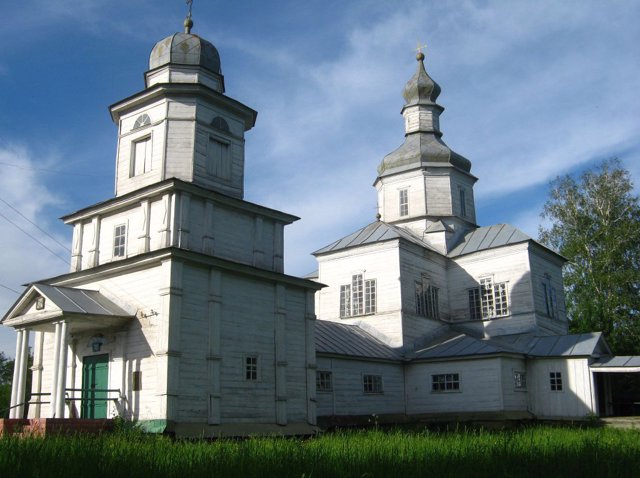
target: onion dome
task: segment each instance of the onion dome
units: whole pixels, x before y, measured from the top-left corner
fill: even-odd
[[[155,45],[150,55],[149,64],[149,69],[152,70],[168,64],[187,65],[198,66],[206,69],[218,74],[222,74],[219,53],[213,44],[203,39],[197,35],[189,33],[191,25],[185,25],[186,33],[176,33],[161,40]]]
[[[403,95],[406,101],[405,107],[420,104],[434,104],[441,92],[441,88],[427,73],[424,66],[424,54],[420,51],[416,57],[419,63],[417,71],[413,77],[408,81],[403,91]]]

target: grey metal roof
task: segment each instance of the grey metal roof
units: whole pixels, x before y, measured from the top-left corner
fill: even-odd
[[[382,221],[376,221],[347,236],[340,239],[314,252],[313,255],[318,255],[358,246],[396,239],[404,239],[425,248],[435,251],[432,247],[408,230]]]
[[[316,352],[320,353],[342,355],[346,356],[390,360],[398,361],[402,359],[402,355],[397,351],[357,326],[321,320],[317,320],[315,332],[316,336]]]
[[[508,224],[497,224],[478,228],[466,234],[458,245],[449,252],[448,257],[454,257],[459,256],[479,251],[528,241],[533,239],[518,229]]]
[[[590,365],[591,368],[605,368],[640,367],[640,356],[610,356],[606,357],[603,357],[597,360]]]
[[[428,359],[458,357],[481,355],[487,355],[505,352],[505,350],[488,341],[474,338],[465,334],[452,332],[443,338],[442,337],[437,339],[412,354],[411,359]]]
[[[124,317],[132,315],[105,297],[97,291],[54,286],[37,283],[32,286],[52,302],[64,312],[69,313],[77,313],[95,315],[102,315]]]

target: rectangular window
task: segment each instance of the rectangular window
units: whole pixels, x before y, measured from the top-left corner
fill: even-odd
[[[333,390],[332,385],[332,371],[316,371],[316,390],[319,392],[330,392]]]
[[[258,380],[258,356],[245,356],[245,380],[250,381],[254,381]]]
[[[562,391],[563,389],[562,376],[561,372],[550,372],[550,390],[553,391]]]
[[[114,228],[114,238],[113,245],[114,243],[113,256],[116,257],[125,257],[126,253],[126,225],[119,225]]]
[[[351,316],[351,285],[342,285],[340,289],[340,316],[342,318]]]
[[[466,217],[467,214],[466,209],[466,194],[464,189],[459,187],[460,212],[461,217]]]
[[[376,311],[376,279],[370,279],[365,281],[365,314],[374,314]]]
[[[545,277],[542,283],[543,292],[545,301],[545,308],[547,316],[552,318],[556,318],[558,314],[557,312],[557,308],[556,291],[551,282],[551,277],[547,274],[545,274]]]
[[[526,372],[520,371],[514,371],[514,386],[516,390],[527,390]]]
[[[132,143],[133,149],[133,154],[131,171],[130,176],[136,176],[151,171],[152,167],[152,159],[151,136],[147,136]]]
[[[372,314],[376,313],[377,290],[375,279],[370,279],[364,280],[363,274],[354,274],[352,278],[351,284],[340,285],[340,308],[339,312],[341,318],[367,314]]]
[[[207,152],[206,170],[208,174],[224,179],[231,179],[231,162],[229,153],[230,145],[210,137]]]
[[[399,215],[402,216],[406,216],[409,214],[408,205],[409,207],[408,200],[408,189],[403,189],[399,190]]]
[[[492,277],[480,279],[480,287],[469,289],[468,293],[470,318],[473,320],[489,319],[508,315],[508,305],[507,282],[494,283]]]
[[[415,285],[416,313],[418,315],[433,319],[439,319],[438,289],[430,284],[428,277],[423,276],[421,281],[416,281]]]
[[[379,394],[383,393],[382,375],[376,375],[364,374],[363,377],[363,393],[368,394]]]
[[[432,375],[432,392],[454,392],[460,390],[460,382],[458,373],[452,373],[450,374],[440,374]]]

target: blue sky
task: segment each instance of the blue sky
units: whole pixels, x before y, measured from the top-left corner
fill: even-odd
[[[640,96],[636,88],[640,78],[640,2],[636,1],[384,1],[193,1],[194,32],[214,43],[219,50],[228,95],[259,111],[257,125],[246,137],[246,199],[302,217],[286,230],[286,272],[299,276],[316,268],[311,252],[373,221],[377,207],[373,183],[379,161],[403,142],[402,87],[415,71],[415,44],[427,43],[425,68],[443,89],[438,101],[446,109],[440,119],[444,142],[473,162],[472,173],[479,177],[475,190],[479,224],[511,223],[535,237],[549,181],[559,175],[578,172],[604,158],[619,157],[640,185]],[[113,196],[116,130],[106,107],[142,89],[149,54],[155,42],[181,29],[186,7],[183,0],[24,0],[0,5],[0,186],[0,316],[14,303],[25,283],[63,273],[69,266],[10,223],[7,218],[65,259],[72,231],[56,218]],[[14,335],[10,329],[0,328],[0,351],[14,355]],[[32,223],[47,231],[55,240],[39,231]]]

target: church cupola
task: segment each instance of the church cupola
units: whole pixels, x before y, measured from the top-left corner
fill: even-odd
[[[378,192],[378,209],[383,221],[405,226],[446,252],[462,231],[475,227],[475,209],[473,197],[473,185],[477,179],[471,173],[471,162],[451,149],[442,141],[439,117],[445,109],[436,102],[442,89],[428,74],[424,65],[424,54],[420,51],[416,57],[418,62],[417,70],[404,87],[403,94],[405,103],[401,110],[405,126],[405,139],[403,144],[384,158],[378,167],[378,176],[374,184]]]

